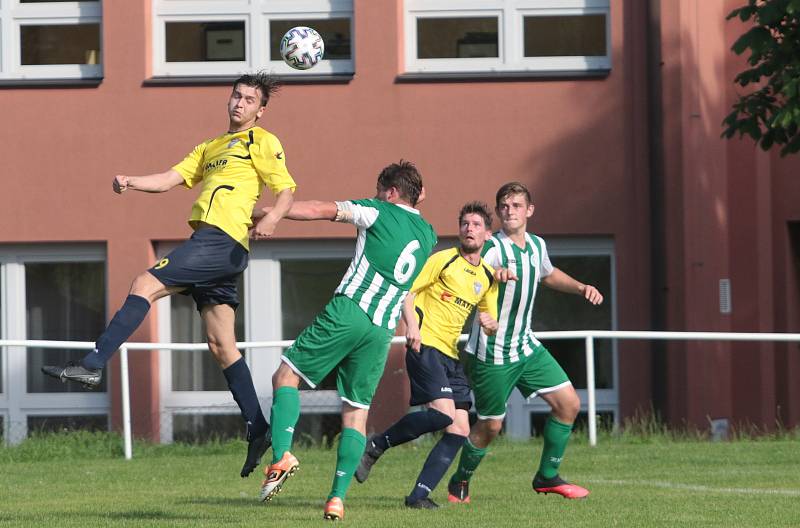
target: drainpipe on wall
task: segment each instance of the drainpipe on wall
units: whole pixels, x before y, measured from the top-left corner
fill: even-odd
[[[666,267],[665,190],[663,128],[664,124],[662,90],[663,67],[661,49],[661,0],[648,0],[646,9],[647,23],[647,72],[648,156],[650,183],[650,197],[651,283],[650,287],[651,309],[651,329],[657,331],[666,329],[667,300]],[[664,421],[668,418],[665,414],[667,410],[667,346],[665,341],[653,340],[651,344],[652,368],[651,373],[652,403],[655,411]]]

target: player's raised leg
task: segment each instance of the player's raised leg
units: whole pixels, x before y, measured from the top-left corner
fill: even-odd
[[[47,375],[59,379],[63,382],[72,381],[80,383],[88,387],[94,387],[100,384],[102,377],[102,369],[121,345],[126,341],[141,324],[148,312],[152,303],[156,300],[181,290],[183,288],[166,286],[146,270],[133,281],[129,294],[122,306],[116,313],[96,342],[95,349],[84,357],[80,362],[75,363],[71,362],[63,366],[42,366],[42,372]]]
[[[580,400],[572,385],[568,384],[554,391],[541,394],[542,398],[550,404],[552,412],[545,425],[543,432],[544,445],[538,470],[533,479],[532,486],[537,493],[555,493],[569,499],[584,498],[589,495],[589,491],[580,486],[566,482],[560,477],[558,472],[570,437],[574,421],[580,409]]]
[[[248,365],[236,347],[235,332],[235,313],[233,308],[226,304],[205,304],[201,311],[201,316],[206,326],[209,349],[222,370],[234,399],[238,405],[246,425],[246,437],[248,444],[247,456],[240,473],[241,477],[246,477],[259,465],[262,457],[271,444],[269,426],[263,414]]]
[[[273,454],[272,463],[265,468],[265,479],[262,483],[260,497],[261,501],[270,501],[282,488],[287,479],[295,474],[299,467],[299,462],[290,451],[292,444],[294,429],[299,418],[300,410],[299,386],[300,378],[289,366],[286,362],[282,362],[272,378],[273,388],[273,403],[271,411],[271,430]]]

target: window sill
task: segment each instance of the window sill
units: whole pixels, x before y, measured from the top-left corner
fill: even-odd
[[[205,76],[199,75],[197,76],[154,76],[143,81],[143,86],[188,86],[225,85],[231,85],[240,75],[213,75]],[[346,74],[329,74],[287,75],[275,74],[275,77],[283,84],[348,84],[353,78],[355,73],[348,73]]]
[[[491,82],[543,80],[547,81],[579,79],[602,79],[608,77],[610,73],[609,69],[596,70],[554,71],[493,71],[471,72],[409,72],[396,75],[395,83],[444,82]]]
[[[67,79],[58,78],[46,79],[32,79],[28,78],[10,79],[0,79],[0,88],[57,88],[59,87],[94,88],[102,84],[103,78],[99,78]]]

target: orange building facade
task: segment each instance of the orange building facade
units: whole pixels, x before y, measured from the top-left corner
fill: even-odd
[[[420,210],[439,232],[442,248],[455,241],[459,207],[475,198],[491,203],[500,184],[517,179],[530,187],[536,207],[529,229],[545,238],[555,265],[602,289],[607,302],[596,311],[573,297],[542,292],[534,318],[536,330],[596,329],[800,332],[800,187],[797,160],[758,151],[750,141],[720,139],[721,122],[738,93],[731,80],[745,63],[728,50],[745,26],[724,19],[739,1],[509,0],[314,0],[61,2],[45,11],[41,3],[14,0],[1,6],[0,107],[5,190],[0,215],[0,300],[3,338],[93,341],[125,298],[132,279],[191,233],[186,222],[195,192],[179,188],[162,195],[111,192],[114,174],[149,174],[171,168],[198,143],[226,131],[225,103],[237,73],[266,68],[285,78],[285,85],[270,103],[260,124],[280,138],[297,185],[296,199],[345,199],[371,196],[379,169],[402,158],[414,161],[423,175],[428,195]],[[654,408],[670,425],[707,428],[711,419],[770,428],[800,424],[800,351],[797,344],[698,342],[597,341],[598,411],[615,423]],[[282,222],[274,240],[253,243],[236,327],[241,341],[293,339],[331,294],[353,251],[354,231],[342,224]],[[238,427],[238,416],[218,370],[204,353],[157,351],[130,352],[134,435],[169,442]],[[0,415],[5,439],[16,441],[39,427],[120,427],[119,359],[111,361],[104,390],[90,393],[41,380],[39,365],[82,353],[5,346],[1,354]],[[201,328],[189,300],[179,297],[158,302],[131,341],[200,341]],[[308,72],[293,72],[275,56],[276,39],[288,26],[316,24],[328,44],[328,60]],[[408,393],[401,350],[393,350],[372,413],[370,427],[377,429],[405,412]],[[340,404],[333,390],[304,393],[305,429],[314,436],[326,431]],[[278,363],[279,348],[248,350],[248,359],[264,406],[271,401],[270,377]],[[581,340],[545,343],[562,361],[586,402]],[[521,437],[535,430],[546,407],[514,397],[507,430]]]

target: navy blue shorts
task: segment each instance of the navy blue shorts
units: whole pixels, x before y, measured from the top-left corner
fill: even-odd
[[[187,295],[191,294],[199,310],[206,305],[228,304],[236,309],[239,304],[237,285],[239,275],[244,271],[248,264],[249,255],[246,249],[221,229],[209,226],[196,230],[189,239],[173,250],[148,271],[166,286],[182,286],[187,288],[182,293]]]
[[[459,361],[444,354],[437,349],[422,344],[419,354],[410,348],[406,348],[406,365],[411,387],[410,405],[414,406],[428,403],[436,399],[446,398],[453,399],[458,409],[469,410],[472,404],[470,387],[463,366]]]

